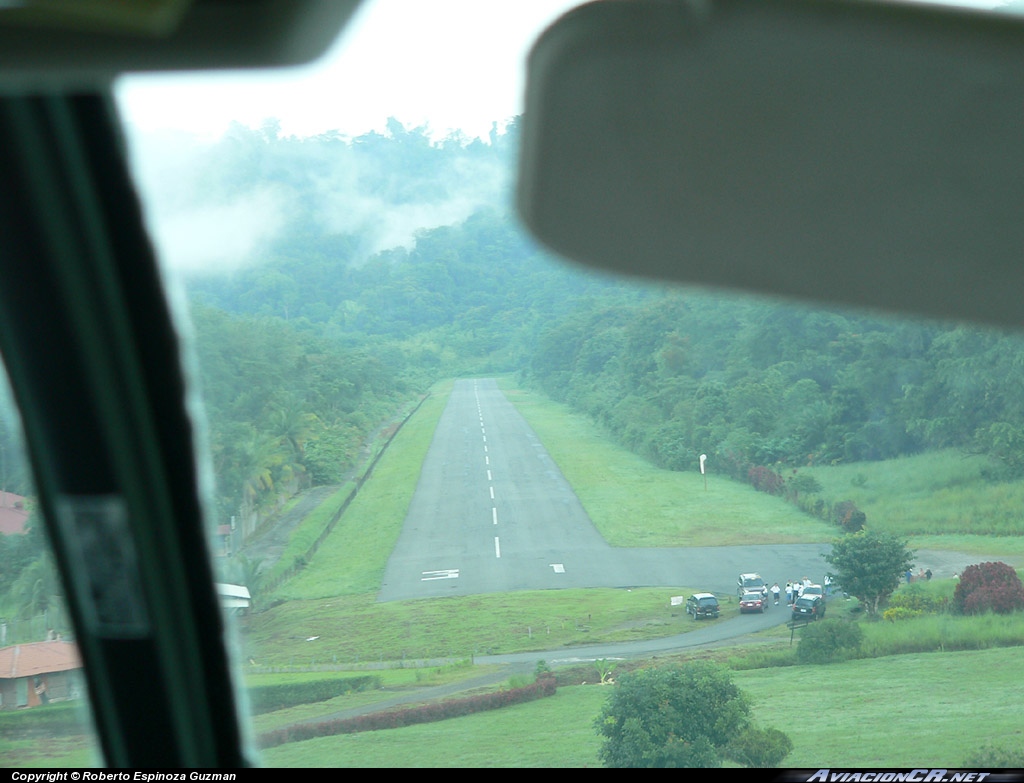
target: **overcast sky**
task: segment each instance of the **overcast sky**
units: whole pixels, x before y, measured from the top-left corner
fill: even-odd
[[[132,77],[119,83],[117,92],[122,114],[129,127],[141,131],[168,129],[185,130],[207,136],[220,136],[232,120],[256,128],[268,117],[280,119],[283,133],[306,136],[334,129],[353,137],[372,129],[383,130],[387,118],[393,115],[408,126],[428,125],[438,137],[454,129],[485,139],[493,121],[501,123],[521,112],[523,65],[529,45],[544,27],[579,0],[367,0],[324,60],[308,67],[254,73],[230,72],[214,75]]]
[[[334,129],[353,137],[372,129],[383,130],[388,117],[394,116],[408,126],[427,125],[438,138],[455,129],[485,139],[493,121],[501,123],[521,112],[525,55],[540,31],[571,7],[582,4],[583,0],[366,0],[325,59],[309,67],[253,73],[234,72],[187,76],[136,77],[122,81],[117,90],[122,112],[129,128],[142,131],[176,129],[218,138],[233,120],[257,128],[267,117],[281,120],[283,133],[306,136]],[[924,0],[989,8],[1004,4],[1001,0]],[[1009,6],[1024,6],[1024,0],[1014,0]]]

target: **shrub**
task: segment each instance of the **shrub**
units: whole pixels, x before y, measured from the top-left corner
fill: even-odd
[[[1006,614],[1024,608],[1024,586],[1012,567],[1003,562],[986,562],[980,564],[972,565],[965,569],[954,592],[954,604],[957,610],[964,614],[978,614],[990,611],[1001,614]]]
[[[824,619],[806,627],[801,636],[797,651],[797,658],[801,663],[822,664],[831,662],[838,656],[844,656],[857,650],[861,645],[863,638],[863,632],[858,624],[836,619]]]
[[[918,609],[914,609],[906,607],[895,607],[891,606],[883,612],[882,616],[885,621],[894,622],[919,617],[925,614],[924,610]]]
[[[845,500],[835,505],[833,509],[833,521],[849,533],[855,533],[862,529],[866,522],[866,514],[858,509],[853,501]]]
[[[251,709],[254,714],[259,714],[298,705],[323,701],[348,693],[381,688],[381,678],[376,675],[364,675],[355,677],[325,679],[295,683],[255,686],[248,689],[248,695]]]
[[[777,729],[771,728],[762,729],[751,727],[735,736],[727,748],[727,754],[730,759],[747,767],[762,768],[777,767],[792,750],[793,744],[789,736]]]
[[[258,739],[259,748],[269,748],[292,742],[341,734],[400,727],[448,719],[527,702],[556,694],[556,683],[554,677],[544,677],[529,685],[523,687],[421,705],[416,707],[371,713],[351,718],[297,724],[264,733]]]
[[[889,609],[882,615],[886,620],[917,616],[928,613],[939,613],[947,610],[949,602],[947,596],[938,594],[936,590],[924,587],[919,583],[915,583],[898,590],[888,601]],[[891,618],[890,613],[896,610]]]
[[[748,481],[755,489],[772,495],[776,495],[780,494],[784,491],[786,483],[784,478],[777,472],[767,467],[761,466],[753,466],[748,471]]]

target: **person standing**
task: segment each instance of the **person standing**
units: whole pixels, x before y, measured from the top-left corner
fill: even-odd
[[[780,595],[780,588],[777,582],[773,584],[771,590],[774,601],[774,605],[778,606]]]

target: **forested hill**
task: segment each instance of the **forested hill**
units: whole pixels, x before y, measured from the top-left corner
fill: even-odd
[[[224,509],[258,501],[282,482],[330,482],[362,436],[403,399],[410,399],[436,379],[461,374],[510,372],[594,417],[622,442],[667,468],[694,469],[702,452],[741,478],[754,466],[793,466],[879,459],[949,446],[992,454],[1011,470],[1024,468],[1024,348],[1017,337],[950,325],[901,322],[850,312],[816,310],[756,300],[619,281],[558,262],[525,236],[511,216],[509,192],[517,126],[493,133],[489,143],[454,138],[433,143],[424,131],[391,123],[388,132],[348,140],[333,134],[307,139],[281,136],[272,122],[259,131],[238,128],[194,158],[202,164],[183,171],[176,193],[165,184],[155,200],[157,213],[245,214],[248,237],[210,236],[224,258],[193,266],[186,277],[193,304]],[[175,234],[166,253],[174,259]]]

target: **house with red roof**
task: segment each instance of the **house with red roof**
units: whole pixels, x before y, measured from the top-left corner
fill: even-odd
[[[25,526],[29,517],[29,512],[27,511],[24,497],[7,491],[0,491],[0,534],[24,533],[26,530]]]
[[[78,697],[82,690],[82,663],[75,643],[59,640],[54,640],[9,646],[0,649],[0,710],[14,710]]]

